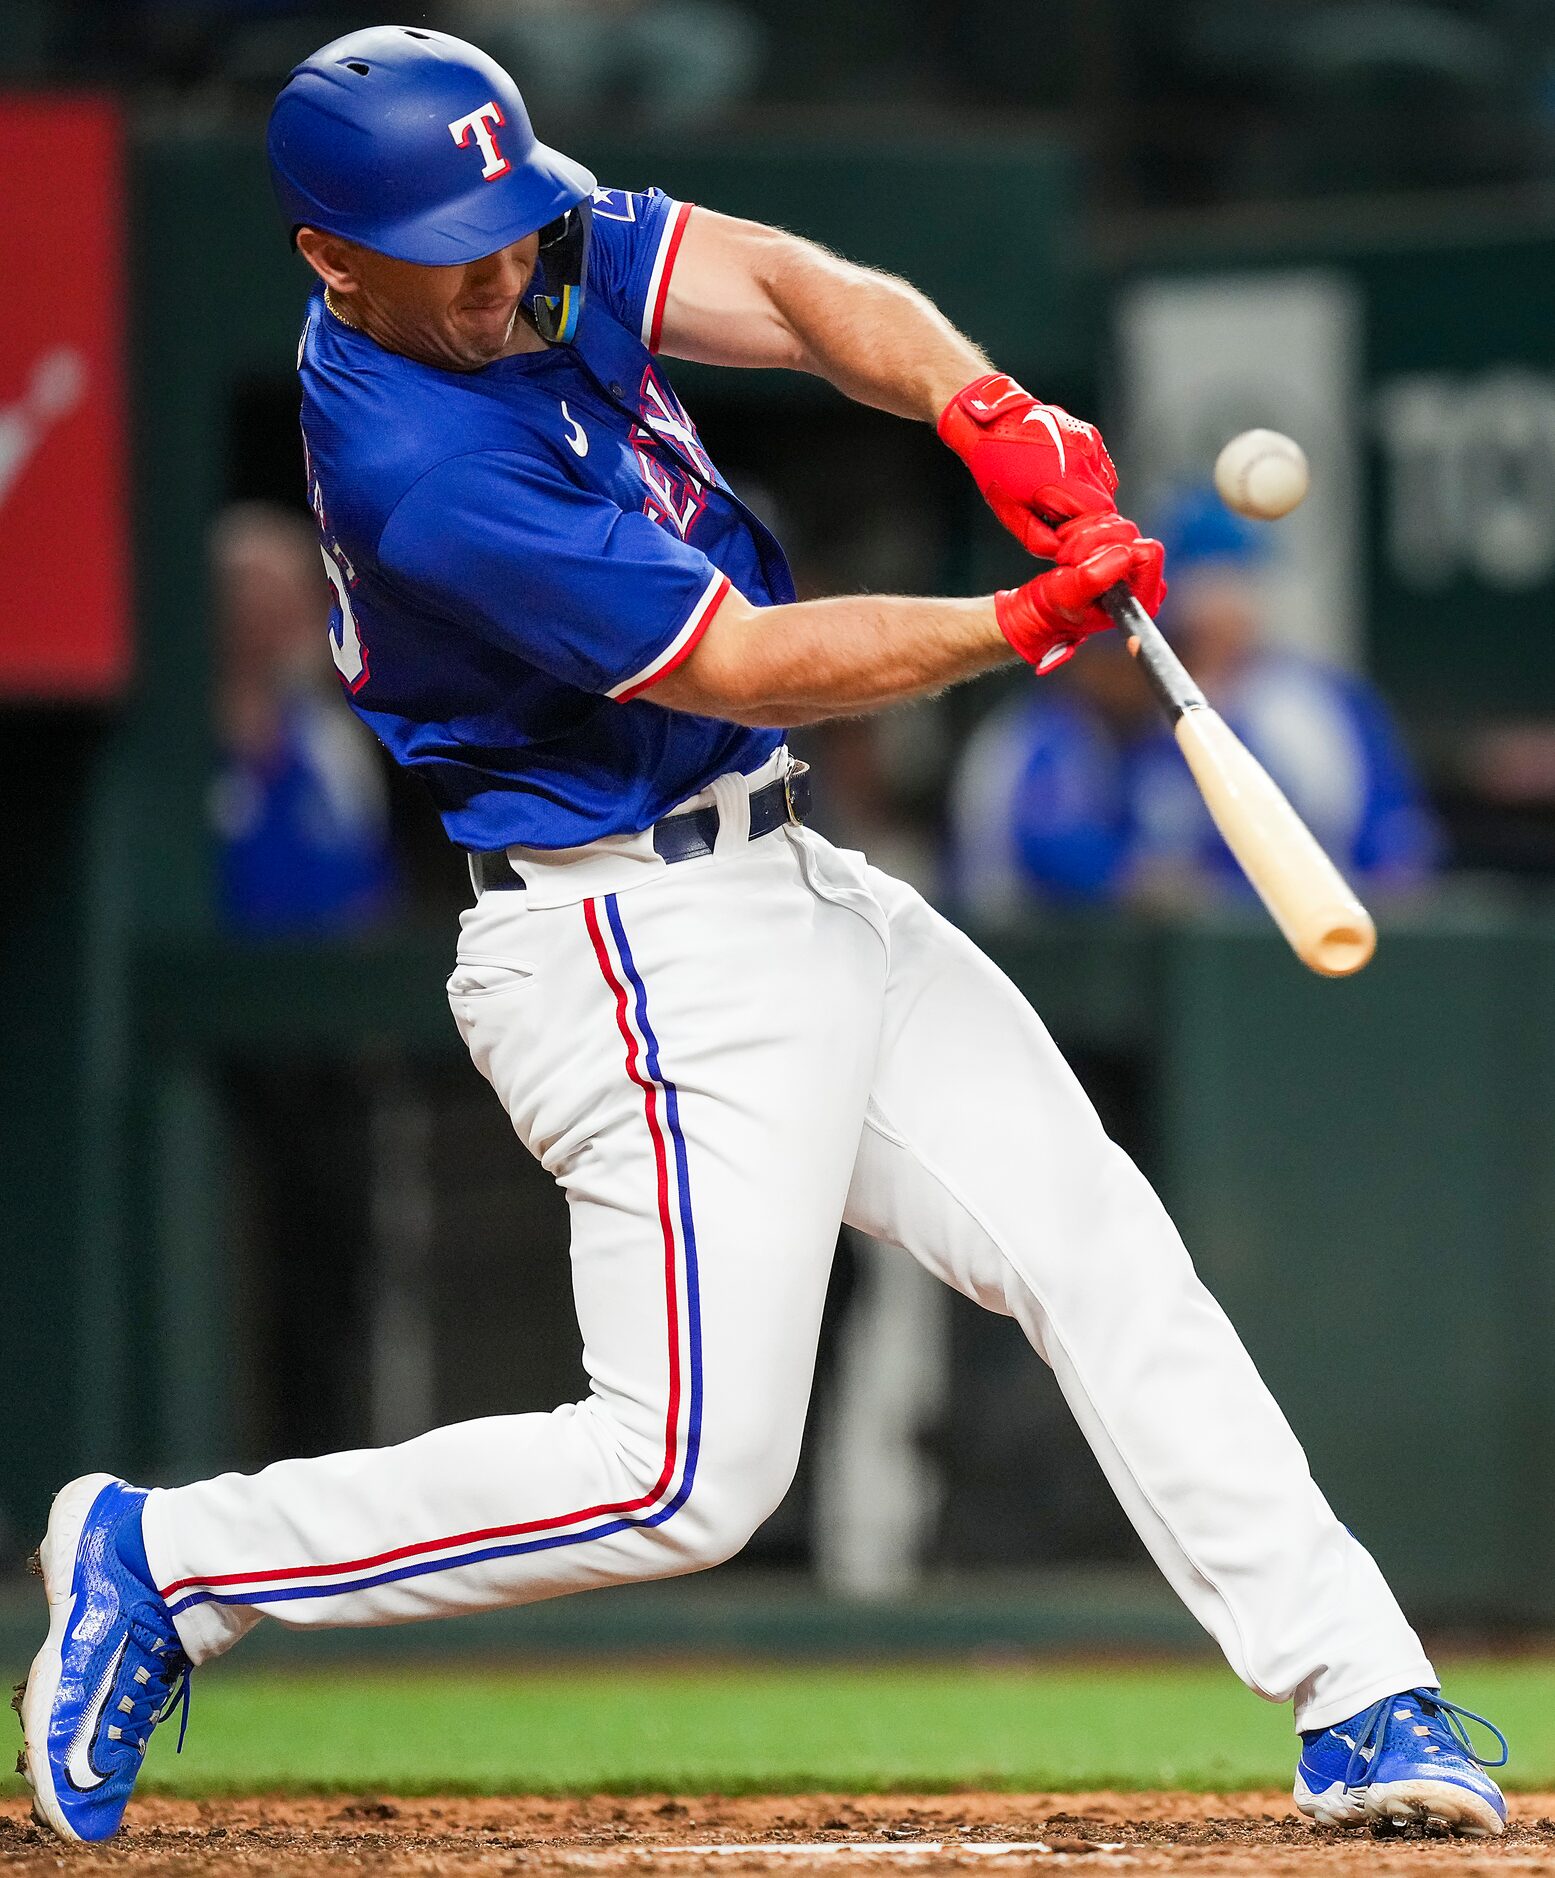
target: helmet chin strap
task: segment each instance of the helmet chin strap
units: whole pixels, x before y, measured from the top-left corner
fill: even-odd
[[[570,342],[575,335],[582,298],[581,290],[568,285],[559,296],[537,295],[532,304],[532,316],[537,330],[549,344],[562,344]]]
[[[544,285],[531,296],[531,314],[537,330],[548,343],[565,344],[574,339],[584,300],[592,206],[586,200],[540,231],[539,266]]]

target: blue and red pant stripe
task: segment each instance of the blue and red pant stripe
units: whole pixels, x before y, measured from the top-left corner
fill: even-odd
[[[630,1501],[592,1506],[549,1517],[406,1544],[371,1556],[338,1562],[182,1578],[160,1589],[173,1615],[205,1602],[252,1605],[348,1595],[405,1579],[592,1541],[626,1531],[660,1526],[684,1505],[693,1487],[698,1462],[703,1401],[702,1327],[698,1259],[686,1147],[676,1085],[662,1073],[658,1038],[650,1021],[647,990],[627,939],[616,894],[583,903],[585,925],[602,976],[613,997],[628,1078],[641,1090],[655,1168],[657,1214],[663,1246],[669,1364],[664,1460],[653,1487]],[[682,1395],[687,1409],[684,1446],[679,1442]],[[685,1320],[685,1352],[682,1356],[681,1314]]]

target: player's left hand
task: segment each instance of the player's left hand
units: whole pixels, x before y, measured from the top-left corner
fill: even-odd
[[[936,426],[941,439],[966,462],[979,488],[1001,523],[1032,553],[1050,558],[1057,554],[1057,520],[1115,508],[1116,471],[1098,430],[1058,406],[1039,402],[1005,374],[989,374],[967,385],[948,403]]]
[[[1018,588],[995,595],[998,624],[1015,651],[1040,673],[1049,672],[1072,657],[1084,639],[1115,624],[1097,602],[1102,592],[1124,581],[1149,614],[1156,614],[1166,594],[1163,544],[1141,536],[1134,523],[1114,513],[1085,515],[1061,524],[1054,533],[1056,566]]]

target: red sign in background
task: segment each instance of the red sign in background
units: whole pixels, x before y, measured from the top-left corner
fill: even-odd
[[[100,699],[120,689],[127,675],[130,653],[128,552],[124,460],[123,134],[118,112],[106,101],[82,97],[0,94],[0,438],[0,696],[15,699]]]

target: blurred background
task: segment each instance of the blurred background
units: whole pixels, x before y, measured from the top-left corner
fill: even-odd
[[[447,0],[396,16],[472,37],[514,69],[540,131],[615,186],[646,187],[790,227],[917,281],[1033,391],[1101,421],[1123,474],[1122,505],[1169,542],[1168,624],[1207,688],[1377,907],[1380,955],[1354,983],[1308,979],[1242,889],[1122,653],[1104,643],[1040,687],[1022,672],[795,742],[816,766],[821,830],[913,880],[984,942],[1040,1009],[1113,1129],[1146,1168],[1293,1420],[1331,1497],[1429,1627],[1497,1638],[1555,1626],[1555,1273],[1555,3],[1499,0]],[[307,279],[277,224],[264,172],[263,117],[290,64],[380,12],[345,0],[9,0],[0,68],[0,729],[5,867],[0,962],[4,1557],[13,1569],[56,1484],[90,1464],[154,1482],[404,1436],[451,1418],[549,1406],[582,1388],[560,1202],[462,1053],[442,991],[468,878],[430,809],[345,713],[325,646],[329,596],[303,502],[294,353]],[[569,1643],[1144,1645],[1187,1633],[1019,1332],[934,1287],[905,1258],[843,1236],[802,1477],[750,1551],[708,1584],[642,1587],[511,1614],[510,1637]],[[677,369],[713,457],[788,543],[802,591],[980,592],[1019,578],[1022,560],[936,439],[805,381]],[[1235,521],[1206,486],[1220,443],[1254,423],[1293,433],[1313,460],[1312,496],[1279,525]]]

